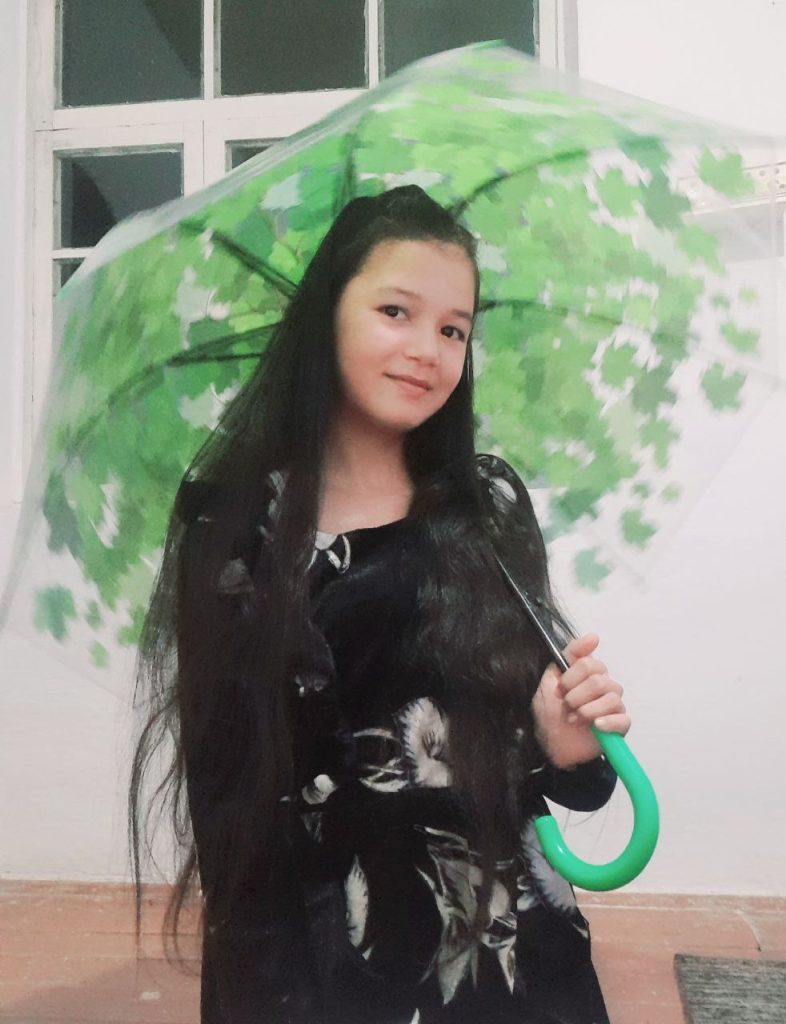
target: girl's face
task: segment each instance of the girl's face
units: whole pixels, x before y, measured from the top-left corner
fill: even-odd
[[[342,413],[372,429],[405,433],[424,422],[442,407],[460,380],[464,366],[475,298],[474,266],[465,252],[457,245],[425,241],[393,240],[379,243],[369,255],[359,273],[345,287],[336,310],[337,363],[343,387]]]

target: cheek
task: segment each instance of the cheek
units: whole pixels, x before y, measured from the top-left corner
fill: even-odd
[[[339,347],[339,359],[345,373],[351,376],[383,371],[390,359],[394,358],[400,342],[397,332],[373,317],[359,317],[348,324]]]
[[[464,372],[467,350],[463,348],[451,359],[448,378],[450,382],[449,386],[451,393],[459,383]]]
[[[356,319],[349,316],[345,316],[339,319],[337,326],[338,331],[336,341],[337,361],[342,374],[345,375],[363,361],[363,347],[359,341],[363,337],[362,324],[358,324]]]
[[[358,320],[348,321],[343,324],[343,332],[337,342],[337,359],[340,378],[345,391],[355,397],[363,396],[380,372],[384,357],[377,339],[373,338],[368,321]]]

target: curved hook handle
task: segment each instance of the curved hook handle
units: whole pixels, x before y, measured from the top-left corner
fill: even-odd
[[[547,860],[566,880],[587,890],[603,891],[619,887],[629,882],[642,871],[652,856],[659,835],[659,811],[656,797],[650,781],[620,734],[602,732],[593,726],[593,732],[607,758],[623,783],[631,799],[634,813],[633,833],[626,848],[615,860],[603,865],[594,865],[580,859],[568,849],[553,816],[546,814],[535,820],[534,826]],[[496,560],[505,578],[521,602],[528,616],[556,662],[563,671],[568,669],[568,662],[539,616],[531,600],[517,585],[496,552]]]
[[[568,849],[555,819],[550,815],[544,815],[535,820],[534,825],[547,860],[566,880],[584,889],[596,891],[604,891],[625,885],[639,874],[650,860],[658,839],[659,829],[659,809],[652,784],[630,750],[623,736],[617,733],[605,733],[593,727],[593,731],[608,760],[614,768],[630,796],[634,814],[633,832],[627,846],[617,858],[605,864],[592,864],[582,860]]]

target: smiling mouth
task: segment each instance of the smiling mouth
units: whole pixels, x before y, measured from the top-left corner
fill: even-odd
[[[390,379],[395,381],[423,391],[427,391],[431,390],[431,386],[428,383],[412,377],[404,376],[389,375]]]

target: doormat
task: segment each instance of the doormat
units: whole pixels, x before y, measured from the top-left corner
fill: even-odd
[[[675,959],[675,970],[687,1024],[786,1024],[786,962],[713,958],[676,954]]]

